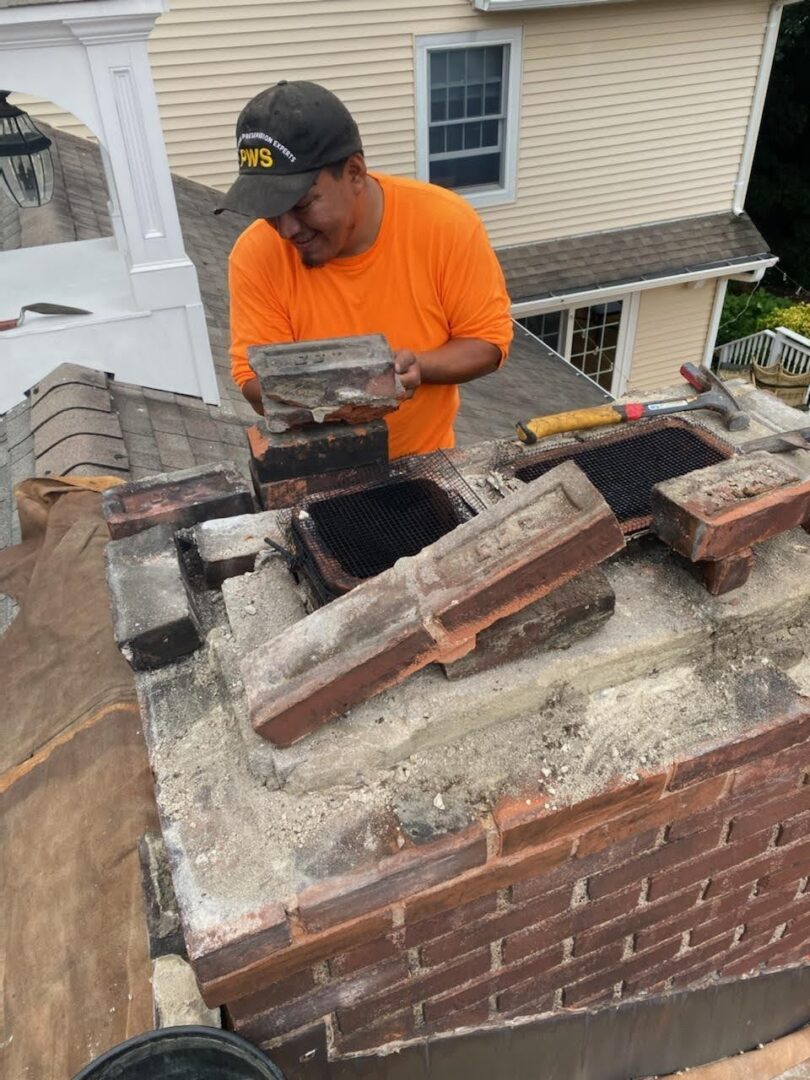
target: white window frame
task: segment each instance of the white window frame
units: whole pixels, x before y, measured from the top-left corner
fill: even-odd
[[[431,51],[492,45],[508,46],[508,71],[506,81],[507,102],[506,107],[503,172],[503,186],[490,185],[457,189],[457,193],[465,198],[476,208],[481,208],[515,202],[517,197],[517,159],[518,155],[523,32],[522,26],[493,30],[485,30],[418,36],[414,39],[415,52],[416,164],[417,179],[429,181],[429,55]]]
[[[609,298],[595,298],[559,306],[545,306],[536,312],[522,311],[518,314],[513,314],[513,318],[524,318],[534,314],[540,314],[559,311],[563,316],[561,328],[561,349],[559,354],[565,362],[571,364],[570,358],[574,328],[573,321],[574,310],[603,303],[620,301],[622,306],[616,350],[616,357],[612,374],[610,393],[612,397],[617,398],[625,394],[630,371],[639,311],[640,294],[636,292],[614,295]],[[583,376],[598,385],[591,377],[580,371]]]

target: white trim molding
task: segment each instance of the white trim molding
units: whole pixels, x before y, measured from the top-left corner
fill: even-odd
[[[503,184],[474,188],[458,189],[458,193],[477,208],[513,202],[517,199],[517,168],[521,99],[523,27],[517,26],[498,29],[414,36],[415,84],[416,176],[422,180],[429,181],[429,55],[431,51],[492,45],[506,45],[507,52],[505,133],[503,151]]]
[[[625,394],[631,370],[633,357],[640,304],[640,294],[637,290],[623,297],[623,305],[611,389],[611,393],[614,398],[619,398]]]
[[[777,44],[785,0],[775,0],[770,7],[766,24],[758,72],[751,103],[751,108],[734,189],[732,208],[734,214],[740,216],[744,211],[744,205],[748,189],[773,62]]]

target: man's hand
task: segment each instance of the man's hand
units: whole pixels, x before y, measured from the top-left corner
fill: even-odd
[[[422,381],[422,374],[419,359],[411,350],[397,350],[394,355],[395,370],[406,393],[407,398],[411,397]]]
[[[253,408],[258,415],[263,415],[264,411],[262,401],[260,380],[256,376],[243,384],[241,388],[243,395]]]

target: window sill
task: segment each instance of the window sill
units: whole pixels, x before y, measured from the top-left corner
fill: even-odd
[[[516,202],[516,195],[514,191],[501,188],[493,189],[453,189],[476,209],[480,209],[508,204]]]

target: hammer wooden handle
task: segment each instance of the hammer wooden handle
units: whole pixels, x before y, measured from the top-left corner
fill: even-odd
[[[571,411],[544,417],[538,417],[516,426],[518,436],[523,442],[532,443],[548,436],[568,432],[622,423],[626,418],[623,409],[609,405],[596,407]]]

